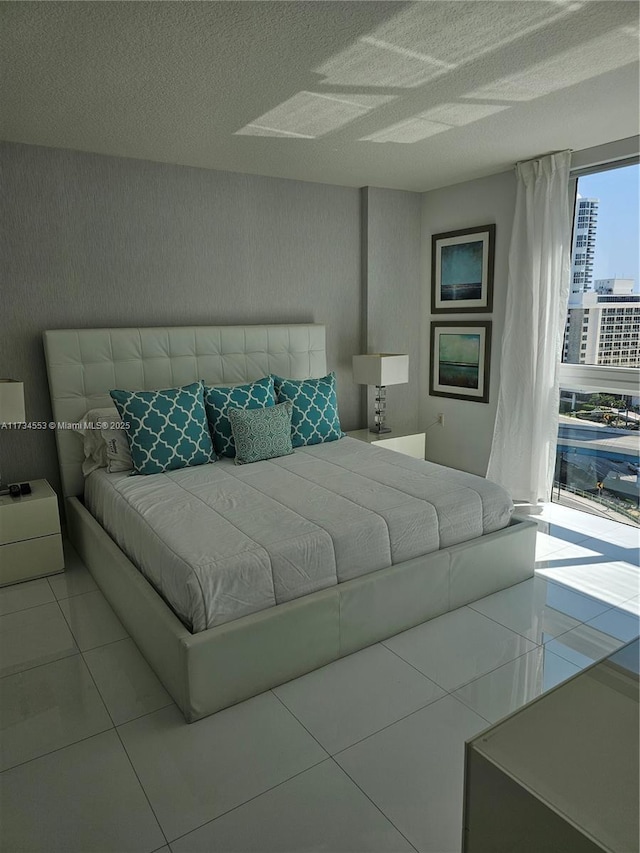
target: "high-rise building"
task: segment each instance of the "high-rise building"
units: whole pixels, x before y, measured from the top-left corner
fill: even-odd
[[[572,293],[569,304],[564,338],[563,361],[567,363],[640,367],[640,294],[633,293],[634,283],[633,279],[601,279],[594,282],[594,290],[580,293]]]
[[[599,200],[583,198],[579,196],[576,201],[573,232],[571,283],[571,293],[573,294],[590,291],[592,283],[594,254]]]
[[[596,279],[594,282],[594,288],[595,292],[601,295],[609,295],[624,296],[633,295],[634,283],[634,279],[610,278],[608,279]]]

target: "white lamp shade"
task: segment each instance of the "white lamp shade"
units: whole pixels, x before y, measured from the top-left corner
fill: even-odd
[[[25,423],[24,384],[21,382],[9,379],[0,379],[0,423]]]
[[[354,381],[359,384],[382,386],[408,383],[409,356],[405,354],[387,353],[375,353],[373,354],[353,356],[353,373]]]

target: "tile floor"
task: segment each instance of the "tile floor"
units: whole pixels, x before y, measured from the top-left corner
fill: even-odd
[[[13,851],[114,851],[191,853],[197,851],[365,851],[454,853],[460,849],[464,741],[531,699],[639,635],[638,531],[553,504],[536,517],[539,527],[536,577],[431,621],[192,725],[188,725],[131,641],[74,552],[68,548],[66,574],[0,589],[0,756],[1,850]]]

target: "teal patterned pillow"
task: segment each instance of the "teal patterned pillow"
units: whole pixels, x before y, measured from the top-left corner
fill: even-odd
[[[235,454],[235,446],[230,422],[227,413],[229,407],[240,409],[259,409],[275,406],[275,400],[273,379],[269,376],[248,384],[227,387],[217,386],[205,386],[204,391],[205,408],[215,450],[219,455],[233,458]]]
[[[110,394],[123,421],[130,425],[126,430],[135,472],[141,474],[153,474],[213,462],[215,458],[204,407],[203,384],[198,382],[178,388],[156,391],[137,391],[111,390]]]
[[[285,379],[273,376],[278,403],[289,401],[293,403],[292,422],[292,441],[293,447],[316,444],[340,439],[343,435],[338,415],[335,376],[333,372],[326,376],[316,379],[299,380]]]
[[[289,401],[281,404],[261,409],[248,409],[242,410],[230,408],[226,411],[232,428],[236,451],[235,464],[245,464],[292,454],[291,425],[292,405]]]

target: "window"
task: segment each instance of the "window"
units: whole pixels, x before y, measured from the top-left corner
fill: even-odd
[[[578,179],[574,232],[582,228],[588,229],[587,233],[574,233],[570,299],[563,351],[563,362],[576,364],[584,350],[581,344],[592,320],[596,331],[616,332],[615,341],[629,340],[640,311],[640,297],[638,267],[639,246],[638,233],[638,219],[640,166],[633,164],[589,174]],[[636,346],[636,350],[626,352],[625,362],[640,368],[640,346]],[[591,363],[598,364],[598,352],[595,348],[590,354]],[[571,321],[572,309],[574,313],[573,328]],[[614,348],[613,357],[619,355]]]
[[[640,445],[640,296],[638,261],[640,253],[638,211],[640,207],[639,190],[640,165],[626,165],[588,174],[577,180],[577,198],[574,219],[570,296],[562,350],[560,419],[553,500],[569,503],[577,500],[586,510],[640,527],[639,487]],[[592,344],[588,344],[590,329]]]

